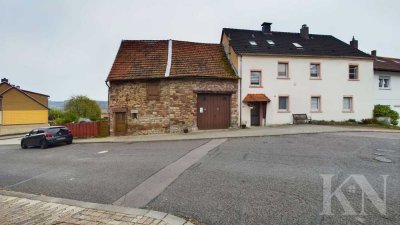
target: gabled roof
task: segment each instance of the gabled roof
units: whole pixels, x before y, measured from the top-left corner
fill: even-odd
[[[377,56],[374,61],[374,70],[379,71],[400,72],[400,59],[396,58],[383,57]]]
[[[308,39],[302,38],[299,33],[278,32],[264,33],[260,30],[249,30],[224,28],[222,34],[226,34],[230,40],[230,43],[236,53],[241,54],[257,54],[284,55],[307,56],[345,57],[356,57],[371,58],[371,56],[330,35],[310,34]],[[293,43],[297,43],[300,44],[301,48],[296,47]],[[266,40],[271,40],[275,44],[269,44]],[[255,41],[257,45],[250,44],[250,41]]]
[[[4,97],[4,93],[5,94],[11,90],[14,89],[21,93],[30,99],[34,101],[40,105],[47,109],[49,109],[49,108],[41,103],[37,100],[26,93],[18,88],[17,88],[13,86],[11,86],[11,87],[1,93],[0,92],[0,97],[2,98]]]
[[[35,92],[22,89],[19,88],[19,90],[29,94],[30,93],[40,95],[47,97],[51,97],[48,95],[44,94]],[[14,86],[12,85],[7,82],[1,82],[0,85],[4,84],[10,87]]]
[[[22,91],[29,94],[30,93],[44,96],[45,97],[51,97],[48,95],[44,94],[35,92],[22,89],[20,90]]]
[[[169,40],[150,41],[142,40],[124,40],[121,44],[113,65],[106,81],[142,79],[165,78],[168,59],[168,50]],[[172,52],[170,73],[168,79],[176,77],[209,78],[217,78],[236,79],[238,78],[232,68],[225,54],[222,44],[211,44],[180,41],[172,41]]]

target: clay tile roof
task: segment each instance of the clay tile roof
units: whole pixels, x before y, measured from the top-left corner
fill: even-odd
[[[189,42],[179,41],[173,41],[172,60],[171,71],[170,76],[173,77],[184,76],[205,77],[237,78],[225,54],[223,46],[220,44],[210,44]]]
[[[374,64],[374,70],[381,71],[385,71],[400,72],[400,59],[396,58],[382,57],[377,56],[379,57],[375,57]]]
[[[270,99],[264,94],[247,94],[243,101],[244,102],[270,102]]]
[[[147,78],[164,76],[167,63],[168,47],[168,41],[122,41],[118,52],[115,60],[108,77],[107,80],[126,80],[138,78]]]
[[[108,81],[121,80],[145,79],[158,78],[166,78],[165,74],[168,58],[168,40],[154,41],[140,41],[132,40],[130,41],[122,41],[121,45],[111,70],[107,79]],[[237,79],[237,77],[226,57],[222,44],[210,44],[179,41],[172,41],[172,60],[170,74],[169,78],[178,77],[209,77]]]

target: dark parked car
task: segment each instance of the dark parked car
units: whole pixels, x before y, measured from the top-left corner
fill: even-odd
[[[52,145],[62,143],[71,144],[73,140],[73,136],[71,132],[67,127],[61,126],[52,126],[50,127],[34,129],[24,137],[22,138],[21,143],[21,147],[24,149],[30,147],[42,147],[40,148],[45,149],[50,145]]]

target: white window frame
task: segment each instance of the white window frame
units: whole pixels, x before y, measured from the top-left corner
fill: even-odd
[[[278,62],[277,77],[282,79],[286,79],[289,78],[289,62]],[[280,75],[280,65],[285,65],[285,75],[283,76]]]
[[[262,74],[261,70],[251,70],[250,73],[250,86],[253,87],[261,87],[262,81]],[[253,84],[252,82],[253,78],[252,80],[253,73],[256,74],[256,72],[259,76],[258,79],[259,83],[257,84]]]
[[[321,112],[321,96],[311,96],[310,103],[310,111],[313,112]],[[317,99],[317,107],[315,110],[313,107],[313,99]]]
[[[290,112],[290,100],[289,95],[279,95],[278,98],[278,112]],[[280,102],[281,98],[286,98],[286,107],[285,109],[281,109],[280,106]]]
[[[353,96],[343,96],[343,100],[342,107],[343,112],[350,113],[354,112],[354,100]],[[349,103],[349,108],[345,108],[345,99],[349,99],[350,100]]]
[[[383,76],[379,76],[379,78],[378,85],[380,90],[390,90],[391,88],[391,76],[385,75],[381,75]],[[384,87],[384,80],[388,80],[388,87]],[[382,84],[381,82],[382,79]]]
[[[320,63],[312,62],[310,64],[310,79],[321,79],[321,65]],[[312,66],[316,66],[317,68],[316,67],[317,71],[317,75],[316,77],[312,76]]]
[[[348,68],[348,80],[352,81],[356,81],[359,80],[359,66],[355,64],[350,64]],[[355,71],[353,72],[350,71],[353,66],[355,69]],[[354,76],[354,78],[351,78],[351,76]]]

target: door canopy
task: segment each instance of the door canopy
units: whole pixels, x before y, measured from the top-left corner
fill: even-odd
[[[245,98],[244,97],[243,102],[247,103],[256,102],[270,102],[270,99],[264,94],[247,94]]]

